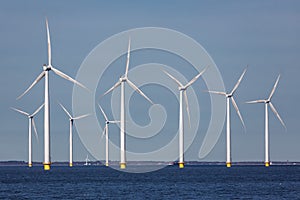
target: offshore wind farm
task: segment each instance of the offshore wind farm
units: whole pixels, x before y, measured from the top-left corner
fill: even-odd
[[[33,126],[37,137],[36,127],[33,118],[42,107],[45,106],[44,115],[44,170],[50,170],[51,161],[50,160],[51,155],[50,148],[50,122],[49,117],[50,113],[49,102],[49,83],[48,72],[52,70],[59,76],[76,84],[83,88],[88,90],[88,88],[78,81],[70,77],[52,66],[50,34],[48,21],[46,18],[46,24],[48,60],[48,65],[43,65],[43,71],[29,87],[16,99],[19,99],[23,96],[37,83],[45,76],[45,99],[44,104],[37,109],[32,115],[15,108],[12,109],[18,112],[27,115],[29,119],[29,151],[28,166],[32,168],[31,137],[31,126]],[[108,120],[107,116],[104,112],[103,108],[98,104],[102,114],[105,119],[105,126],[103,130],[105,137],[105,166],[109,166],[109,151],[108,124],[120,122],[120,169],[126,169],[126,130],[125,91],[125,83],[127,83],[131,88],[142,96],[152,104],[154,104],[152,100],[142,92],[142,90],[128,79],[131,47],[131,38],[129,38],[127,53],[127,57],[125,69],[125,74],[109,89],[100,97],[105,96],[120,86],[121,88],[120,103],[120,121],[114,120]],[[188,116],[188,121],[191,129],[191,120],[189,108],[188,97],[186,90],[189,87],[201,77],[209,67],[206,67],[185,85],[165,70],[162,71],[178,85],[179,94],[179,116],[178,135],[179,147],[178,162],[179,168],[184,168],[184,130],[183,103],[185,102],[186,111]],[[233,95],[240,84],[247,70],[245,69],[230,93],[219,91],[209,90],[208,93],[218,94],[226,97],[226,149],[226,166],[231,168],[231,144],[230,121],[230,99],[241,121],[244,128],[246,129],[244,121]],[[286,126],[271,102],[272,97],[278,84],[280,76],[279,75],[267,100],[260,100],[250,101],[246,103],[265,103],[265,166],[270,167],[269,150],[268,105],[286,129]],[[69,166],[73,167],[73,126],[74,120],[78,120],[86,117],[91,114],[86,114],[75,117],[60,103],[59,104],[69,118]]]

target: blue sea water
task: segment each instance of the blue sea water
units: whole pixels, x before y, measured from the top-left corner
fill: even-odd
[[[50,171],[43,171],[42,167],[27,168],[28,167],[18,167],[0,167],[0,199],[109,199],[300,199],[300,166],[272,166],[268,168],[261,166],[234,166],[230,169],[223,166],[187,166],[183,169],[180,169],[176,166],[169,166],[158,171],[138,174],[121,172],[110,168],[99,166],[57,167],[53,166]]]

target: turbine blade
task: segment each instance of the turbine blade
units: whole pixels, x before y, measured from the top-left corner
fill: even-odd
[[[186,83],[185,88],[189,87],[191,85],[205,72],[209,66],[205,67],[207,68],[203,68],[205,69],[203,70],[197,75],[187,84]]]
[[[280,78],[280,73],[273,87],[268,99],[270,101],[276,89]]]
[[[137,92],[150,102],[152,104],[154,104],[150,98],[149,98],[136,86],[128,79],[127,80],[128,84]]]
[[[242,116],[240,112],[236,102],[233,97],[234,96],[231,97],[232,103],[240,119],[245,130],[246,130],[245,124],[243,120]]]
[[[226,93],[225,92],[213,91],[204,91],[206,92],[215,94],[222,95],[226,96]]]
[[[247,68],[245,69],[244,70],[237,82],[234,87],[232,91],[231,92],[232,95],[236,90],[241,82],[247,70]]]
[[[120,121],[109,121],[109,123],[120,123]]]
[[[244,103],[246,103],[250,104],[257,103],[265,103],[265,100],[256,100],[252,101],[248,101]]]
[[[37,130],[35,123],[34,118],[32,118],[32,123],[35,135],[37,141],[39,144],[39,140]]]
[[[73,120],[76,120],[84,118],[88,116],[90,116],[90,114],[83,114],[85,115],[81,115],[77,117],[74,117]]]
[[[281,123],[284,127],[286,129],[287,129],[285,124],[277,111],[274,106],[270,101],[269,104],[271,108],[271,109],[273,112],[277,117]]]
[[[30,115],[26,112],[12,107],[10,108],[18,112],[27,116],[28,116]]]
[[[101,98],[112,91],[113,90],[118,87],[121,83],[119,80],[117,83],[108,90],[102,95],[99,97]]]
[[[62,104],[58,102],[59,104],[67,115],[68,115],[70,119],[73,119],[71,115],[67,110]]]
[[[104,111],[100,105],[99,103],[98,105],[106,121],[109,121],[107,117],[107,116]]]
[[[188,117],[189,125],[191,129],[191,126],[190,114],[189,107],[188,99],[187,95],[186,90],[184,90],[184,93],[183,91],[186,105],[186,109]]]
[[[125,74],[126,79],[128,75],[129,64],[130,56],[131,39],[129,36],[129,38],[128,48],[127,55],[126,67]]]
[[[85,86],[79,82],[67,75],[53,67],[51,67],[52,68],[50,69],[54,71],[54,73],[67,80],[74,83],[75,84],[76,84],[85,89],[89,91],[89,89]]]
[[[40,75],[39,73],[39,75],[34,81],[25,91],[26,92],[23,92],[18,98],[17,96],[17,100],[24,96],[29,90],[43,78],[45,74],[44,70]]]
[[[50,33],[48,24],[48,20],[46,17],[46,22],[47,36],[47,40],[48,54],[48,65],[51,66],[51,58],[52,60],[51,55],[51,48]]]
[[[177,83],[179,87],[183,87],[183,86],[177,79],[167,72],[168,71],[163,70],[164,73]]]
[[[30,116],[34,117],[41,109],[44,105],[44,103]]]
[[[106,132],[106,126],[105,126],[102,133],[101,137],[101,141],[104,136]]]

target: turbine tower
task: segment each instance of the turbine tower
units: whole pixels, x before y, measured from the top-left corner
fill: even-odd
[[[265,166],[268,167],[270,166],[269,151],[269,127],[268,110],[268,105],[276,116],[284,127],[286,130],[286,127],[282,119],[277,111],[271,101],[271,99],[277,87],[280,77],[280,75],[279,75],[268,98],[263,100],[259,100],[249,101],[245,103],[264,103],[265,105]]]
[[[207,67],[197,75],[189,82],[185,85],[184,85],[180,82],[174,77],[172,75],[165,71],[163,72],[167,75],[178,84],[178,89],[180,93],[180,97],[179,120],[179,164],[179,168],[184,168],[184,129],[183,102],[183,98],[185,98],[186,108],[187,113],[190,126],[191,126],[190,121],[190,117],[188,99],[186,89],[190,86],[205,72],[208,67]]]
[[[30,115],[30,114],[26,112],[15,108],[10,108],[22,114],[27,116],[29,120],[29,124],[28,139],[28,166],[31,167],[32,167],[32,125],[34,130],[35,136],[38,142],[38,136],[36,127],[34,119],[34,117],[41,109],[44,105],[43,103],[34,113]]]
[[[127,59],[125,73],[124,75],[120,77],[120,78],[115,85],[105,92],[102,96],[103,96],[109,93],[119,86],[121,85],[121,100],[120,105],[121,103],[120,114],[120,168],[125,170],[126,166],[126,159],[125,140],[125,91],[125,83],[126,83],[142,96],[146,99],[152,104],[154,103],[133,83],[128,79],[128,74],[130,55],[130,46],[131,42],[129,37],[128,51],[127,54]]]
[[[231,92],[229,93],[217,91],[207,91],[207,92],[216,94],[223,95],[226,97],[226,120],[227,118],[226,125],[226,147],[227,151],[226,158],[226,165],[227,167],[231,167],[231,140],[230,115],[230,99],[241,121],[244,128],[245,130],[245,125],[241,114],[235,100],[233,96],[238,87],[246,72],[247,68],[246,68],[238,80]]]
[[[44,159],[43,163],[44,167],[44,170],[50,170],[51,161],[50,158],[50,113],[49,109],[50,105],[49,92],[49,72],[52,71],[56,74],[63,78],[76,84],[82,87],[83,88],[87,89],[85,86],[70,77],[52,66],[51,49],[50,34],[48,24],[48,20],[46,19],[47,40],[48,54],[48,65],[44,64],[43,66],[43,70],[40,74],[34,81],[25,91],[24,93],[20,95],[17,99],[19,99],[24,95],[35,85],[44,77],[45,77],[44,99]]]
[[[109,166],[109,142],[108,127],[111,122],[111,124],[115,123],[119,123],[121,121],[115,121],[109,120],[107,116],[101,106],[98,104],[99,107],[105,119],[105,127],[103,132],[103,136],[105,133],[106,141],[106,159],[105,166]]]
[[[69,166],[72,167],[73,165],[73,124],[74,120],[78,120],[83,118],[89,116],[90,114],[81,115],[77,117],[72,117],[71,115],[64,106],[60,103],[59,104],[67,115],[69,116],[69,122],[70,120],[69,129],[70,133],[69,134],[69,152],[70,150],[69,155]]]

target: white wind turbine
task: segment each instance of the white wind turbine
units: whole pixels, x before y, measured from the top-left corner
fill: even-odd
[[[34,130],[34,132],[37,140],[38,142],[38,136],[36,127],[34,119],[34,117],[41,109],[44,105],[43,103],[33,114],[30,114],[26,112],[15,108],[10,108],[22,114],[27,116],[29,120],[29,124],[28,139],[28,166],[31,167],[32,167],[32,125]]]
[[[109,93],[119,86],[121,85],[121,97],[120,116],[120,168],[125,170],[126,166],[126,160],[125,141],[125,83],[128,83],[128,85],[145,98],[152,104],[154,103],[141,91],[141,90],[128,79],[128,73],[130,54],[130,45],[131,43],[129,38],[128,50],[127,55],[127,59],[125,73],[118,81],[117,83],[102,95],[103,96]]]
[[[233,96],[238,87],[246,72],[247,68],[246,68],[238,80],[236,84],[230,93],[215,91],[209,91],[207,92],[216,94],[223,95],[226,97],[226,120],[227,118],[226,125],[226,141],[227,145],[226,146],[227,152],[226,161],[226,165],[227,167],[231,167],[231,140],[230,115],[230,99],[241,121],[244,128],[245,130],[245,125],[241,114],[235,100]]]
[[[90,160],[88,157],[88,154],[87,153],[87,157],[86,157],[84,165],[87,166],[91,164],[87,162],[91,161]]]
[[[22,95],[21,95],[16,99],[19,99],[24,95],[36,84],[44,77],[45,77],[44,104],[44,160],[43,162],[44,166],[44,170],[50,170],[51,161],[50,160],[50,114],[49,109],[50,105],[49,101],[49,71],[53,71],[53,72],[61,77],[74,83],[86,89],[87,89],[85,86],[70,77],[52,66],[51,49],[50,34],[48,24],[48,20],[46,19],[47,38],[48,56],[48,65],[44,64],[43,67],[43,71],[25,91]]]
[[[69,166],[72,167],[73,165],[73,126],[74,120],[78,120],[86,117],[90,115],[90,114],[81,115],[76,117],[72,117],[71,115],[64,106],[60,103],[59,104],[68,116],[69,118],[70,123],[69,124]]]
[[[105,119],[105,127],[103,131],[103,136],[105,133],[106,141],[106,161],[105,165],[108,166],[109,164],[109,140],[108,127],[111,122],[111,124],[114,123],[118,123],[121,121],[115,121],[109,120],[107,116],[101,106],[98,104],[99,107]]]
[[[185,99],[186,108],[188,116],[189,123],[191,126],[190,121],[190,117],[188,99],[186,89],[190,86],[205,72],[208,67],[207,67],[197,75],[189,82],[185,85],[184,85],[180,82],[177,79],[167,72],[163,70],[166,75],[167,75],[178,84],[178,88],[180,93],[180,97],[179,120],[179,164],[179,168],[184,168],[184,129],[183,102],[183,95]]]
[[[275,91],[279,81],[280,77],[280,75],[279,75],[268,98],[263,100],[259,100],[249,101],[245,103],[264,103],[265,105],[265,166],[268,167],[270,166],[269,153],[269,126],[268,111],[268,107],[269,105],[271,109],[276,116],[284,127],[286,130],[286,127],[278,112],[277,111],[271,101],[271,99]]]

